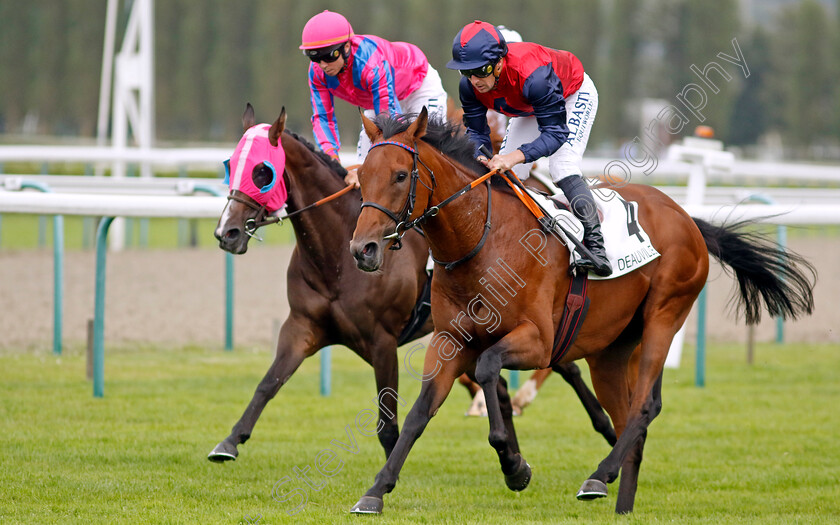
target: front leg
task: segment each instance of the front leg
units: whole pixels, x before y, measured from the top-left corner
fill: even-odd
[[[461,351],[448,361],[440,359],[432,343],[427,350],[424,365],[424,378],[420,394],[405,419],[402,430],[394,448],[388,457],[384,466],[376,476],[374,484],[356,504],[351,508],[350,512],[360,514],[380,514],[384,506],[383,498],[384,494],[391,492],[395,486],[401,469],[412,447],[450,392],[456,378],[466,370],[469,360]]]
[[[237,446],[248,440],[255,425],[267,403],[272,399],[297,369],[304,359],[312,355],[321,348],[323,341],[320,335],[320,330],[307,320],[290,317],[282,326],[278,339],[274,361],[258,385],[249,404],[240,419],[233,427],[231,433],[208,454],[208,460],[215,462],[222,462],[236,459],[238,455]]]
[[[511,403],[506,387],[503,392],[499,387],[501,368],[506,367],[519,368],[524,363],[541,362],[543,344],[538,330],[532,322],[523,322],[495,344],[485,350],[478,358],[475,375],[485,394],[488,417],[490,425],[489,442],[497,452],[507,485],[511,490],[520,491],[527,487],[531,477],[530,467],[519,452],[515,434],[513,430]]]

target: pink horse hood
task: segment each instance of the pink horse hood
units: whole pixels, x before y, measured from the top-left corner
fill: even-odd
[[[231,191],[238,190],[246,194],[265,207],[268,212],[272,213],[280,209],[285,205],[287,198],[287,191],[283,176],[285,165],[285,153],[280,140],[275,148],[268,140],[270,124],[258,124],[248,129],[240,140],[227,166],[227,182]],[[258,187],[253,183],[252,175],[254,167],[262,162],[273,171],[272,180],[264,186]]]

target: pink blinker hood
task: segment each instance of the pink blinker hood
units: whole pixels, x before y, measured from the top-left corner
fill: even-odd
[[[282,144],[279,140],[276,148],[269,143],[269,124],[258,124],[248,129],[240,140],[229,162],[226,180],[231,191],[238,190],[246,194],[265,207],[269,214],[281,209],[285,204],[288,197],[283,175],[285,167],[285,154]],[[273,171],[274,175],[270,183],[260,188],[255,185],[252,179],[253,168],[262,162]]]

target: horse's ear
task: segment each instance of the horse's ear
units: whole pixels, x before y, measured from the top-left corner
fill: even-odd
[[[407,134],[412,135],[415,139],[419,139],[425,135],[426,133],[428,121],[428,109],[424,106],[414,122],[410,125],[406,131]]]
[[[242,116],[243,132],[246,131],[255,125],[255,114],[253,106],[249,103],[247,103],[246,108]]]
[[[359,110],[363,125],[365,131],[372,143],[375,143],[378,136],[381,135],[381,131],[377,125],[370,119],[365,116],[361,107]]]
[[[272,125],[269,131],[269,142],[273,147],[277,147],[279,140],[280,136],[285,128],[285,124],[286,116],[285,108],[284,105],[281,109],[280,115],[278,117]]]

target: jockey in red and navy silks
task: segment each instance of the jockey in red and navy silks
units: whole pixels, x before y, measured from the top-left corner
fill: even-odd
[[[334,96],[366,110],[366,115],[371,118],[381,113],[393,115],[405,113],[417,113],[426,105],[431,116],[445,117],[447,97],[438,74],[429,64],[427,58],[417,46],[402,42],[391,42],[373,35],[355,35],[347,19],[338,13],[325,11],[311,18],[303,28],[301,49],[312,62],[309,69],[309,83],[311,94],[313,133],[322,151],[336,158],[341,145],[334,112]],[[362,162],[370,146],[367,135],[361,132],[357,152],[357,161]]]
[[[593,271],[601,277],[613,273],[605,253],[597,210],[592,194],[583,178],[580,165],[597,109],[598,95],[594,85],[577,57],[571,53],[525,42],[507,43],[498,28],[489,23],[476,20],[462,28],[453,40],[452,59],[446,67],[461,71],[459,91],[467,132],[476,144],[476,157],[491,169],[512,170],[522,179],[528,177],[528,165],[540,158],[548,158],[550,176],[570,201],[572,210],[584,227],[584,243],[593,257],[584,256],[576,262],[576,267]],[[482,144],[491,150],[490,133],[487,118],[487,109],[492,109],[511,117],[500,152],[488,159],[477,151]]]
[[[490,108],[510,117],[520,117],[535,116],[541,133],[537,140],[519,147],[525,156],[524,163],[529,164],[540,158],[548,156],[558,150],[568,138],[569,132],[566,122],[567,114],[564,97],[576,92],[583,81],[584,70],[579,60],[570,52],[550,49],[533,43],[522,42],[508,44],[507,63],[499,76],[494,90],[483,93],[476,92],[467,77],[462,77],[459,86],[459,93],[469,134],[476,143],[486,145],[491,151],[489,129],[486,125],[486,110]]]

